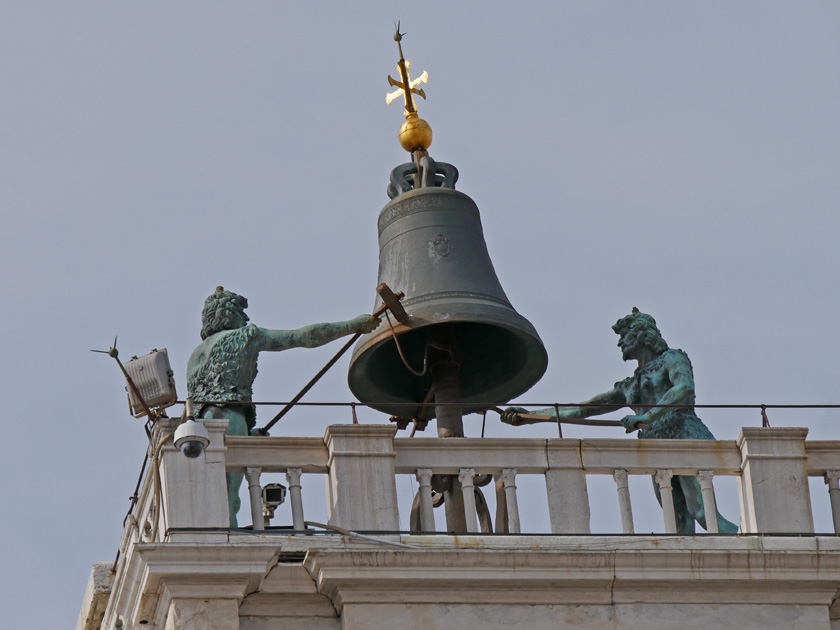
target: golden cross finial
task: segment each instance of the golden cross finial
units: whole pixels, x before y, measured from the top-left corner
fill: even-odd
[[[417,111],[410,94],[407,97],[402,83],[395,80],[389,75],[389,84],[399,88],[391,93],[386,94],[386,104],[390,105],[393,101],[401,96],[406,97],[406,111]],[[415,88],[421,83],[426,83],[428,80],[428,74],[425,70],[418,78],[409,80],[410,93],[416,94],[426,99],[424,89]],[[408,73],[410,62],[405,60],[406,74]],[[402,70],[398,64],[398,70]]]
[[[407,33],[399,33],[399,21],[396,25],[396,31],[393,38],[397,42],[400,56],[397,68],[402,81],[394,80],[389,74],[388,79],[389,85],[399,88],[398,89],[386,95],[386,103],[390,105],[394,100],[400,96],[405,97],[405,109],[406,115],[417,112],[412,94],[416,94],[425,99],[425,92],[415,86],[428,81],[428,73],[424,71],[417,79],[411,80],[408,71],[410,63],[404,59],[403,53],[401,47],[401,39]]]
[[[388,81],[390,85],[399,89],[386,95],[386,103],[390,105],[398,96],[405,96],[405,120],[399,130],[399,139],[401,146],[415,157],[426,151],[432,142],[432,131],[427,122],[419,117],[414,103],[413,94],[426,98],[424,91],[416,86],[428,81],[428,74],[424,71],[417,79],[411,80],[408,73],[409,63],[404,58],[401,46],[401,40],[405,33],[400,33],[399,22],[395,24],[396,30],[393,39],[397,42],[400,56],[397,68],[402,81],[397,81],[388,75]]]

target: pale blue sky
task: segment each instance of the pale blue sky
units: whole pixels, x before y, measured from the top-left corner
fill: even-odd
[[[403,20],[405,56],[431,76],[419,112],[435,129],[431,155],[460,168],[459,189],[477,200],[495,269],[511,301],[538,329],[551,357],[547,375],[522,401],[573,401],[603,390],[633,370],[622,363],[610,325],[635,306],[655,316],[668,343],[687,350],[694,364],[700,403],[838,403],[837,284],[840,193],[840,4],[765,2],[296,3],[275,1],[150,3],[5,1],[0,9],[0,256],[5,299],[2,380],[7,413],[2,584],[9,626],[64,627],[75,622],[91,562],[113,558],[146,443],[140,422],[128,417],[120,373],[111,360],[87,350],[107,347],[116,333],[124,357],[167,346],[181,395],[185,391],[184,367],[198,337],[201,302],[218,283],[249,297],[253,322],[282,329],[354,316],[373,305],[377,263],[376,223],[391,168],[408,159],[395,140],[402,111],[383,102],[396,64],[393,20]],[[286,400],[333,354],[332,347],[261,358],[256,398]],[[838,412],[773,412],[771,423],[810,426],[813,437],[835,438]],[[733,439],[741,426],[758,424],[758,412],[702,413],[717,437]],[[306,399],[348,402],[345,358]],[[320,436],[326,424],[349,418],[309,411],[289,417],[283,431]],[[487,434],[551,436],[551,426],[515,433],[493,421]],[[369,411],[361,421],[384,422],[387,418]],[[477,435],[478,420],[467,418],[467,433]]]

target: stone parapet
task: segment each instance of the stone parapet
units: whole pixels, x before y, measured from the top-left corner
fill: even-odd
[[[114,580],[114,575],[111,562],[100,562],[94,564],[91,571],[76,626],[76,630],[99,630],[104,616]]]
[[[808,482],[808,468],[805,446],[806,428],[764,428],[744,427],[736,440],[742,456],[740,493],[742,508],[742,530],[752,533],[814,533]]]
[[[225,544],[135,544],[129,552],[124,585],[115,595],[107,627],[112,627],[116,615],[138,627],[183,628],[186,618],[208,623],[207,628],[226,630],[263,630],[274,627],[364,630],[399,628],[445,629],[463,627],[502,628],[502,623],[537,630],[560,627],[573,621],[583,630],[624,630],[636,627],[698,629],[714,626],[732,627],[731,620],[760,619],[762,629],[830,630],[830,609],[840,584],[840,540],[834,537],[714,536],[482,536],[407,535],[386,537],[407,545],[400,550],[373,540],[330,534],[318,536],[262,533],[238,535]]]
[[[386,425],[332,425],[327,428],[324,439],[328,453],[328,506],[329,524],[352,530],[395,531],[399,529],[394,463],[395,455],[393,442],[397,427]]]

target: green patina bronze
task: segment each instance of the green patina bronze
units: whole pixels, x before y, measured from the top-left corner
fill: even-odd
[[[194,409],[197,418],[228,419],[227,435],[247,435],[255,431],[256,415],[254,404],[225,404],[252,402],[252,386],[256,376],[258,353],[265,351],[279,351],[300,347],[311,348],[321,346],[346,335],[371,332],[380,322],[372,315],[362,315],[345,322],[315,324],[294,330],[276,330],[264,329],[248,323],[249,319],[245,312],[249,302],[244,297],[217,286],[216,291],[206,299],[202,313],[201,343],[190,356],[187,367],[188,396],[196,402]],[[230,526],[237,527],[236,515],[240,507],[239,488],[243,478],[242,473],[227,473]]]
[[[693,408],[675,408],[662,405],[693,405],[695,401],[695,388],[692,366],[686,353],[682,350],[669,348],[657,327],[653,317],[634,308],[632,313],[617,321],[613,329],[620,337],[618,343],[625,361],[635,360],[639,363],[632,376],[616,383],[610,391],[598,395],[576,406],[564,406],[559,409],[560,418],[578,418],[607,413],[629,406],[636,414],[624,416],[620,423],[630,431],[639,429],[639,438],[694,439],[715,439],[710,431],[695,414]],[[673,478],[673,497],[678,533],[694,533],[696,521],[706,529],[706,522],[700,485],[696,477],[679,475]],[[530,412],[522,408],[513,407],[506,409],[501,419],[507,423],[517,425],[545,420],[524,421],[516,416],[521,413],[531,413],[556,419],[558,412],[553,408]],[[738,527],[717,513],[719,533],[736,533]],[[654,479],[654,489],[661,505],[661,499],[658,486]]]

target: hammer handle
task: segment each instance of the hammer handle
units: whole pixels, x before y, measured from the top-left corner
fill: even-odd
[[[620,421],[612,420],[596,420],[585,418],[561,418],[560,423],[570,424],[592,426],[623,426]],[[553,416],[547,416],[532,414],[517,414],[518,417],[531,422],[525,422],[528,424],[539,422],[556,422],[557,418]],[[644,423],[640,423],[635,426],[642,430],[650,430],[650,425]]]
[[[258,431],[265,436],[269,429],[281,419],[320,379],[326,373],[360,337],[362,333],[355,333],[333,357],[304,387],[272,420]],[[380,317],[386,310],[391,309],[399,321],[403,321],[408,316],[398,301],[404,296],[402,292],[393,293],[384,282],[377,286],[377,292],[382,296],[384,291],[388,295],[388,299],[383,298],[384,303],[374,311],[373,316]],[[394,311],[393,306],[388,303],[393,301],[402,313],[403,319]]]

